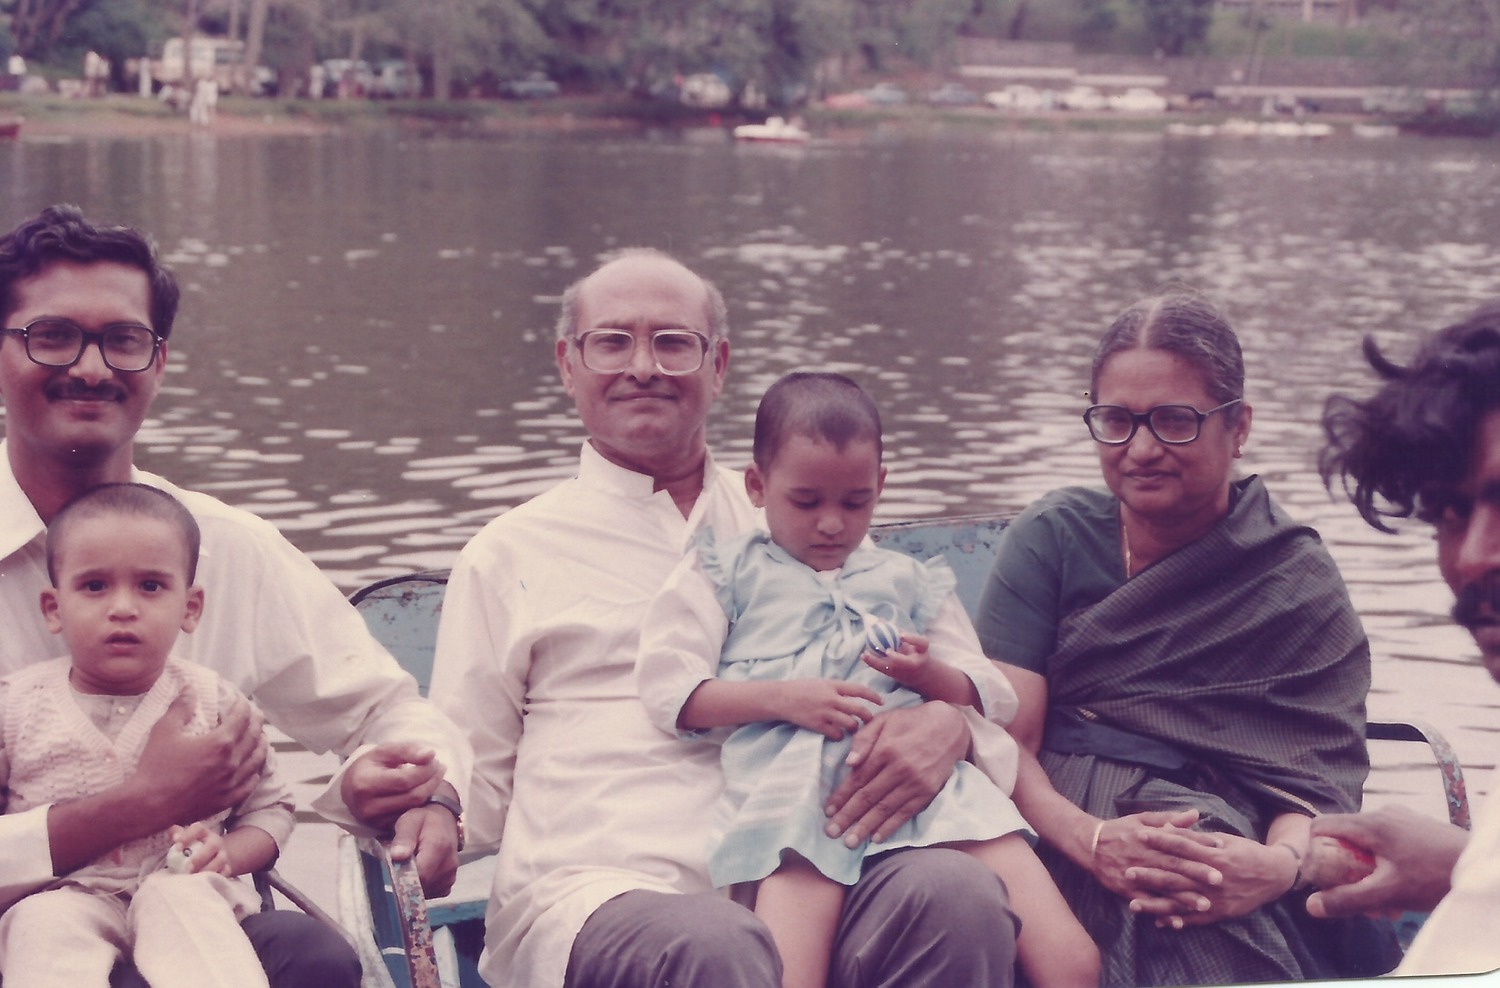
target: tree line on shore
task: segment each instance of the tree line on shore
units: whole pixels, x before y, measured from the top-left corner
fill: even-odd
[[[715,72],[737,90],[751,86],[775,104],[791,104],[835,88],[846,80],[906,70],[939,71],[955,68],[957,45],[962,37],[1070,42],[1081,49],[1188,58],[1230,45],[1263,45],[1271,33],[1297,21],[1310,39],[1338,37],[1336,55],[1379,59],[1410,85],[1462,84],[1500,91],[1500,0],[689,0],[0,0],[11,52],[57,74],[75,74],[88,51],[109,59],[117,88],[126,88],[125,67],[142,56],[157,55],[169,37],[199,34],[243,39],[245,62],[273,70],[285,95],[294,95],[312,67],[327,58],[402,60],[417,73],[428,96],[493,95],[504,80],[542,71],[573,91],[673,93],[683,76]]]

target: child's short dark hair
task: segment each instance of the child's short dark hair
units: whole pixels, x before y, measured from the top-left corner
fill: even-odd
[[[783,377],[768,389],[758,407],[754,428],[753,459],[760,471],[767,471],[787,438],[793,434],[826,441],[841,451],[851,442],[872,441],[876,446],[877,462],[882,454],[881,419],[875,403],[853,380],[843,375],[829,372],[794,372]]]
[[[53,518],[48,527],[46,543],[46,561],[49,578],[55,588],[57,584],[55,560],[71,526],[75,523],[102,516],[120,515],[161,520],[178,529],[185,547],[187,584],[191,585],[195,580],[201,540],[200,530],[191,513],[173,496],[159,489],[139,483],[109,483],[94,487],[78,495],[64,505]]]

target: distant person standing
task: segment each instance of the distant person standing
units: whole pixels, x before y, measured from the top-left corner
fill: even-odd
[[[190,122],[195,125],[207,126],[213,124],[216,113],[216,106],[219,94],[216,81],[208,77],[203,77],[196,80],[193,90],[189,110]]]
[[[17,53],[9,55],[5,88],[11,91],[20,91],[27,69],[24,57]]]
[[[110,70],[110,62],[94,51],[90,50],[86,53],[84,61],[84,73],[86,88],[86,95],[91,98],[97,98],[103,96],[106,89],[106,83]]]

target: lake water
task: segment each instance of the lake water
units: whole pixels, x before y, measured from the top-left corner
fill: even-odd
[[[1417,716],[1442,726],[1482,791],[1500,725],[1500,691],[1472,661],[1472,642],[1450,626],[1426,531],[1380,536],[1323,491],[1313,468],[1324,397],[1369,386],[1357,349],[1366,332],[1402,356],[1414,331],[1445,325],[1500,289],[1500,145],[1410,139],[1297,141],[1184,138],[1153,134],[1024,133],[967,128],[953,133],[873,131],[827,137],[802,148],[736,146],[722,131],[487,139],[389,133],[316,137],[23,140],[0,147],[0,214],[6,226],[52,201],[76,201],[91,216],[150,229],[185,285],[166,386],[138,446],[138,463],[270,518],[347,589],[396,573],[446,566],[482,523],[571,473],[582,433],[552,368],[552,325],[560,290],[622,245],[665,247],[719,284],[730,303],[734,360],[709,439],[724,461],[745,462],[755,402],[771,380],[798,367],[838,369],[864,382],[883,407],[890,478],[879,519],[1015,510],[1054,485],[1097,481],[1097,463],[1079,416],[1096,337],[1123,306],[1170,283],[1202,289],[1225,306],[1245,345],[1255,426],[1243,460],[1295,516],[1319,527],[1343,569],[1376,648],[1375,716]],[[1425,784],[1410,751],[1384,755],[1373,798],[1408,798]]]

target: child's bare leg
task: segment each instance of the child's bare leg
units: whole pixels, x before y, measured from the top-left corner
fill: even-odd
[[[1100,975],[1100,960],[1097,946],[1079,922],[1039,858],[1020,834],[1010,834],[991,841],[962,843],[955,845],[978,858],[1006,883],[1012,908],[1022,923],[1017,943],[1018,960],[1033,988],[1097,988]]]
[[[788,853],[779,870],[761,881],[756,895],[755,912],[769,928],[783,964],[783,988],[824,988],[828,975],[833,943],[845,893],[843,886],[829,879],[801,857]]]

